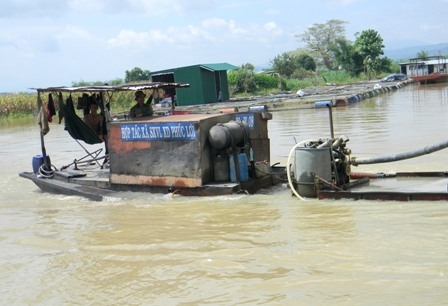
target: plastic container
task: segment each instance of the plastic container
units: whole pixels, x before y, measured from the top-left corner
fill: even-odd
[[[238,163],[239,167],[240,177],[239,182],[243,182],[247,181],[249,177],[248,170],[248,164],[247,157],[245,153],[239,153],[237,159],[238,157]],[[230,177],[230,181],[233,182],[237,182],[236,169],[233,154],[230,154],[229,157]]]
[[[230,180],[229,165],[229,159],[227,155],[218,155],[213,158],[214,173],[214,180],[217,182],[225,182]]]
[[[267,105],[261,105],[257,106],[253,106],[249,107],[249,112],[264,112],[268,111],[268,109]]]
[[[34,157],[33,155],[32,163],[33,171],[34,173],[38,173],[39,169],[44,163],[44,156],[42,155],[35,155]],[[47,155],[46,157],[48,161],[48,164],[52,164],[50,162],[50,157]]]

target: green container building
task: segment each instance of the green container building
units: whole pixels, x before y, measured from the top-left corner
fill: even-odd
[[[187,88],[176,88],[175,91],[178,106],[182,106],[212,103],[229,100],[229,91],[227,75],[227,71],[239,68],[238,67],[227,63],[217,63],[213,64],[201,64],[175,68],[151,72],[151,78],[153,82],[168,82],[187,83],[191,86]]]

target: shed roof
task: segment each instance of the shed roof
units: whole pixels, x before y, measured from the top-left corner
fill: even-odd
[[[224,71],[237,69],[239,67],[226,63],[212,63],[210,64],[201,64],[186,66],[173,68],[167,69],[151,72],[151,75],[167,73],[171,73],[175,71],[180,69],[193,67],[197,66],[206,69],[214,71]]]
[[[205,67],[210,69],[213,70],[217,71],[228,70],[233,70],[238,68],[239,67],[226,63],[217,63],[213,64],[200,64],[199,66]]]
[[[39,92],[97,92],[120,91],[133,91],[150,89],[167,88],[188,87],[191,85],[184,83],[179,83],[157,82],[141,82],[137,83],[117,85],[97,85],[81,86],[77,87],[71,86],[52,87],[44,88],[29,88],[35,90]]]

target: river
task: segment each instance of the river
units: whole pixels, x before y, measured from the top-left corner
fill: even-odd
[[[32,170],[32,156],[40,153],[39,129],[35,121],[0,122],[1,160],[0,203],[0,273],[2,282],[0,300],[2,305],[325,305],[443,305],[448,299],[448,202],[331,201],[297,200],[284,185],[255,195],[240,195],[204,198],[128,193],[125,200],[115,199],[97,203],[82,198],[42,193],[33,183],[18,176],[19,172]],[[347,135],[354,156],[365,157],[404,152],[441,142],[448,137],[448,86],[444,85],[410,85],[352,105],[333,109],[334,135]],[[290,150],[296,142],[312,138],[328,138],[330,134],[329,113],[325,108],[273,112],[273,119],[269,122],[271,145],[271,162],[285,164]],[[357,171],[382,171],[447,170],[448,153],[446,149],[432,154],[399,162],[358,167]],[[54,164],[61,166],[70,162],[75,150],[83,151],[72,139],[64,138],[62,126],[53,123],[46,139],[46,149]]]

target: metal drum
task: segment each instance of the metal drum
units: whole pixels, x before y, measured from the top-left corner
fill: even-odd
[[[229,159],[227,155],[218,155],[216,156],[215,156],[213,161],[214,169],[214,180],[217,182],[226,182],[230,180],[229,163]]]
[[[248,137],[250,132],[248,125],[246,123],[238,121],[230,121],[223,124],[218,124],[210,128],[208,138],[211,145],[215,148],[220,150],[228,148],[244,141],[245,137]]]
[[[298,184],[298,192],[300,196],[307,197],[315,197],[317,196],[315,188],[314,179],[316,175],[328,181],[332,181],[331,162],[331,148],[328,147],[324,148],[306,148],[300,147],[295,149],[295,161],[294,174]]]

